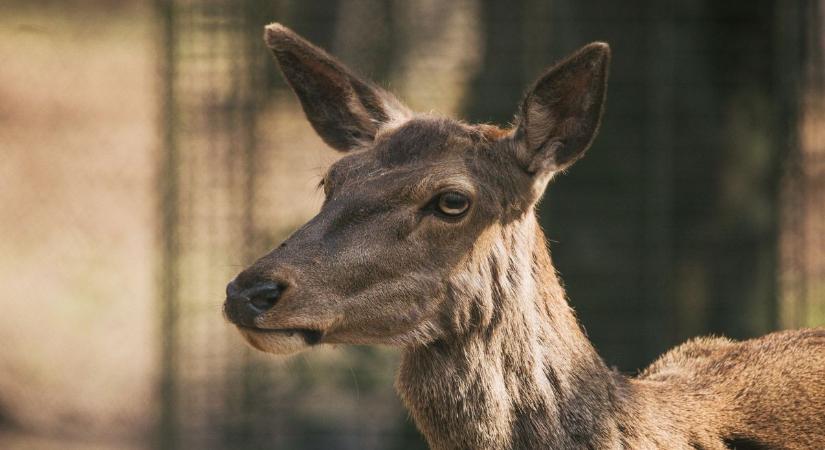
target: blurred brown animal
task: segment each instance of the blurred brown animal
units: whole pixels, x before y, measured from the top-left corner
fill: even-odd
[[[334,58],[277,23],[266,27],[265,38],[315,130],[331,147],[348,154],[330,168],[323,181],[326,199],[320,213],[273,251],[239,274],[227,288],[225,314],[251,345],[263,351],[286,355],[321,343],[386,344],[404,347],[396,388],[431,447],[439,449],[825,449],[825,329],[784,331],[740,343],[720,338],[698,338],[669,352],[634,379],[607,368],[584,334],[566,300],[535,215],[535,207],[552,177],[580,158],[591,143],[602,117],[611,50],[605,43],[591,43],[546,72],[529,90],[510,129],[468,124],[440,116],[414,114],[390,94],[353,74]]]

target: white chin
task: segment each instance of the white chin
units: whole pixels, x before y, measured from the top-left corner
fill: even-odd
[[[298,332],[256,331],[239,327],[238,329],[247,342],[255,348],[263,352],[281,355],[287,355],[299,352],[310,347],[306,342],[302,334]]]

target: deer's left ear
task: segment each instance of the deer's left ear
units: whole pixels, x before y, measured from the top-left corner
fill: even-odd
[[[339,151],[349,151],[372,141],[380,127],[391,121],[407,117],[410,112],[394,96],[368,81],[357,76],[334,57],[304,39],[283,25],[272,23],[265,28],[265,40],[276,58],[287,81],[297,95],[308,119],[316,131],[327,144]]]
[[[596,134],[604,108],[610,53],[608,44],[598,42],[587,45],[568,58],[547,71],[531,88],[522,102],[515,133],[517,158],[526,171],[542,179],[548,179],[552,173],[566,168],[583,156]]]

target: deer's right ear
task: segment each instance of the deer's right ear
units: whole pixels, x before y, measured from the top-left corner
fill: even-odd
[[[609,46],[604,43],[593,43],[584,47],[546,72],[533,86],[524,99],[520,109],[515,137],[517,142],[516,155],[523,168],[531,174],[546,182],[552,174],[568,167],[583,155],[595,136],[603,113],[610,56]]]
[[[410,113],[394,96],[353,74],[341,63],[321,49],[305,40],[291,30],[276,22],[265,27],[265,41],[274,54],[287,81],[297,95],[308,119],[315,130],[327,144],[340,151],[347,151],[371,142],[382,125],[395,119],[406,117]]]

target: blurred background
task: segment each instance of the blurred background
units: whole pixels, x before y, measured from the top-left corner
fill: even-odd
[[[589,41],[607,40],[614,50],[607,110],[600,135],[586,158],[551,186],[539,213],[573,306],[606,362],[631,375],[668,348],[694,335],[713,333],[742,339],[782,328],[825,325],[825,1],[594,0],[413,0],[156,0],[6,0],[0,4],[0,294],[0,448],[174,448],[419,449],[426,448],[392,389],[399,352],[385,348],[327,348],[283,360],[252,352],[220,316],[225,282],[317,212],[322,199],[314,187],[336,155],[315,136],[261,41],[263,25],[274,20],[286,24],[394,92],[416,109],[506,125],[525,87],[547,66]]]

